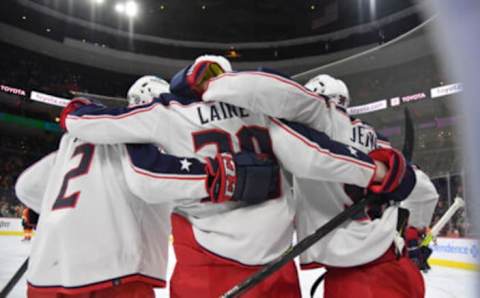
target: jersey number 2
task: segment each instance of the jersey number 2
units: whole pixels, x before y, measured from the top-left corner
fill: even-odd
[[[77,155],[81,155],[81,160],[77,167],[73,168],[65,174],[60,191],[53,206],[52,210],[62,209],[67,208],[74,208],[80,195],[80,190],[66,197],[68,186],[70,180],[86,174],[88,173],[90,168],[94,153],[95,146],[91,144],[82,144],[75,148],[72,158],[76,157]]]

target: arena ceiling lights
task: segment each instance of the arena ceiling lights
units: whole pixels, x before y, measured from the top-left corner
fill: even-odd
[[[121,15],[124,15],[130,18],[133,18],[137,16],[139,11],[139,7],[137,3],[135,1],[131,0],[129,1],[121,2],[117,2],[113,7],[115,11],[116,12]],[[103,5],[105,2],[105,0],[90,0],[93,4],[98,5]]]
[[[116,3],[114,8],[117,13],[124,15],[130,18],[133,18],[137,16],[139,11],[139,7],[137,3],[134,1],[128,1],[126,2],[120,2]],[[96,0],[94,1],[98,3],[99,0]],[[104,1],[102,0],[100,0],[100,1]]]

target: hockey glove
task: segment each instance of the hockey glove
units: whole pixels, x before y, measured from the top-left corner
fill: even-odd
[[[427,246],[421,246],[421,240],[424,236],[426,234],[424,229],[418,229],[411,226],[406,229],[405,236],[406,243],[409,257],[415,264],[420,270],[426,272],[431,268],[428,263],[428,259],[432,253],[432,250]]]
[[[207,184],[207,188],[211,201],[216,203],[220,203],[233,200],[235,191],[237,187],[236,167],[231,154],[227,153],[220,153],[215,156],[215,158],[207,158],[206,163],[206,170],[208,177]]]
[[[409,257],[421,271],[426,272],[430,270],[431,269],[429,263],[428,265],[428,260],[433,251],[432,250],[432,249],[427,246],[421,246],[412,249],[408,248],[408,253]]]
[[[363,198],[367,195],[368,190],[362,187],[350,184],[345,184],[344,186],[344,190],[348,197],[354,202],[356,202]]]
[[[394,187],[386,188],[378,190],[375,188],[379,185],[369,185],[367,189],[354,185],[346,184],[344,187],[345,193],[355,202],[366,196],[370,192],[378,195],[378,203],[382,204],[390,201],[394,201],[399,202],[405,200],[410,194],[417,183],[417,179],[414,171],[411,165],[406,164],[403,176],[400,181],[395,181]],[[392,173],[390,168],[385,176],[386,180],[388,176],[396,175]],[[386,183],[383,180],[382,183]],[[390,190],[389,192],[386,190]]]
[[[60,126],[64,131],[68,131],[67,130],[65,122],[68,115],[84,105],[88,105],[92,103],[91,101],[85,98],[73,98],[61,112],[60,117]]]
[[[411,165],[407,165],[404,173],[403,178],[394,190],[390,192],[381,194],[385,200],[391,200],[399,202],[405,200],[410,194],[413,190],[416,184],[416,176],[413,169]]]
[[[206,89],[209,80],[222,74],[226,72],[218,63],[206,60],[192,65],[188,71],[186,75],[186,79],[187,83],[190,88],[197,96],[201,97]]]
[[[381,162],[387,166],[387,171],[383,178],[381,182],[373,182],[367,187],[371,192],[379,194],[386,193],[390,193],[396,189],[400,184],[404,176],[407,165],[405,159],[401,153],[395,149],[387,148],[380,148],[372,151],[368,154],[373,160]]]
[[[250,204],[257,204],[274,197],[275,192],[277,191],[280,173],[279,167],[274,160],[268,158],[263,155],[251,153],[242,153],[234,155],[227,153],[221,153],[212,158],[207,159],[206,171],[209,176],[207,183],[207,188],[212,202],[219,203],[230,201],[241,201]]]

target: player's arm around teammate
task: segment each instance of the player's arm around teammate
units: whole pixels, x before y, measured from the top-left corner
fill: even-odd
[[[271,127],[271,137],[276,140],[272,143],[278,159],[286,169],[294,173],[314,179],[353,184],[364,187],[375,180],[380,181],[385,175],[386,168],[380,163],[376,162],[366,155],[343,144],[331,140],[326,134],[318,132],[301,124],[294,124],[280,121],[272,118]],[[80,107],[64,117],[67,130],[73,135],[90,142],[103,143],[138,143],[153,139],[160,144],[175,142],[175,138],[171,135],[169,126],[175,123],[175,114],[168,110],[161,102],[175,95],[162,94],[162,98],[158,99],[147,105],[131,108],[106,108],[90,103]],[[296,159],[292,164],[292,152],[306,152],[307,158]]]
[[[301,123],[324,133],[335,139],[337,130],[335,128],[336,118],[340,116],[348,120],[348,116],[344,110],[340,110],[341,114],[335,111],[338,107],[332,104],[326,95],[318,94],[307,89],[303,86],[287,78],[274,74],[256,71],[256,72],[244,71],[246,72],[226,73],[221,75],[210,80],[201,98],[206,101],[220,101],[239,106],[253,111],[260,112],[273,117],[284,119]]]

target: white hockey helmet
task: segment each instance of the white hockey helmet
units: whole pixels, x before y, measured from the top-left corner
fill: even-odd
[[[147,104],[151,102],[154,98],[158,97],[162,93],[169,93],[169,84],[164,80],[156,76],[147,75],[140,78],[130,87],[127,94],[128,106],[130,107],[134,106]]]
[[[350,97],[348,89],[346,85],[342,80],[336,79],[330,76],[331,75],[321,74],[311,79],[305,84],[305,88],[315,93],[329,97],[329,99],[336,103],[336,105],[344,108],[348,108],[350,104]]]
[[[232,72],[232,67],[230,62],[229,61],[229,60],[222,56],[216,55],[204,55],[197,57],[194,63],[192,64],[197,64],[198,62],[205,61],[212,61],[217,63],[222,67],[225,72]]]

